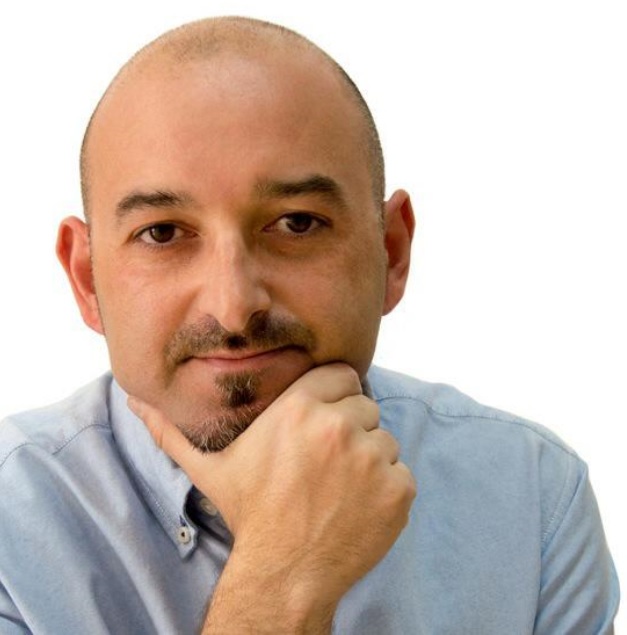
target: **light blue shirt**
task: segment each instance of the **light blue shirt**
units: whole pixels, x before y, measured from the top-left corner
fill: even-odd
[[[417,479],[419,493],[412,509],[410,522],[386,557],[343,598],[335,617],[334,632],[340,635],[456,635],[586,635],[610,633],[619,600],[618,582],[607,547],[585,464],[549,431],[518,418],[480,405],[448,386],[432,385],[373,367],[369,375],[369,387],[381,410],[381,424],[400,441],[402,457]],[[155,446],[143,424],[127,409],[125,395],[109,374],[59,404],[9,418],[0,424],[0,634],[98,635],[191,634],[199,631],[211,594],[229,554],[231,537],[212,504],[193,488],[187,476]]]

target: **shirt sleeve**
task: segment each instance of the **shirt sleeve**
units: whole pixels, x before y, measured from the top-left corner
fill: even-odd
[[[613,635],[613,622],[619,605],[619,587],[617,575],[606,543],[597,503],[588,478],[587,467],[573,455],[561,499],[543,544],[541,588],[534,631],[534,635],[584,635]]]

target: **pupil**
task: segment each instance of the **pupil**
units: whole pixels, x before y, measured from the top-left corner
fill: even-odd
[[[289,218],[288,225],[290,230],[296,233],[302,233],[311,228],[312,220],[310,216],[306,214],[294,214]]]
[[[164,243],[170,241],[174,236],[175,228],[173,225],[163,224],[161,225],[157,225],[151,228],[150,229],[150,235],[153,240],[158,243]]]

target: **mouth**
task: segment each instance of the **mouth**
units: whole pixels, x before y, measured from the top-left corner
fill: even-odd
[[[188,358],[187,362],[198,362],[218,372],[248,372],[261,370],[284,356],[296,353],[303,353],[301,348],[293,346],[283,346],[278,348],[263,350],[253,350],[249,349],[237,350],[227,350],[213,351],[209,353]]]

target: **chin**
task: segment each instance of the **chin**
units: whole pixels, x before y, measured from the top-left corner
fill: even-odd
[[[178,423],[177,426],[194,447],[203,453],[210,452],[218,452],[224,449],[239,437],[262,413],[268,405],[258,402],[249,405],[245,405],[235,408],[221,409],[217,412],[199,419],[193,422],[187,421]]]
[[[310,363],[296,368],[284,364],[278,367],[230,372],[220,372],[213,375],[204,389],[196,384],[194,394],[183,397],[186,391],[179,392],[176,398],[179,403],[173,404],[176,414],[171,418],[194,447],[203,452],[213,452],[223,450],[248,428],[263,411],[269,406],[294,382],[308,371],[314,365]],[[196,407],[189,405],[196,403]]]

